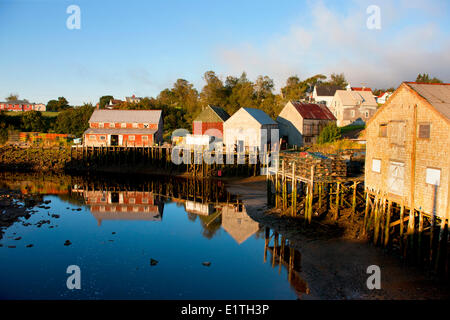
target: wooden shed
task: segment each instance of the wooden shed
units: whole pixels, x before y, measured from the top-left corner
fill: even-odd
[[[208,135],[213,136],[219,139],[223,139],[223,123],[231,117],[223,108],[214,106],[207,105],[195,119],[193,122],[193,135]]]
[[[449,177],[450,157],[450,84],[426,84],[410,82],[404,82],[367,123],[366,133],[365,188],[370,194],[379,194],[396,203],[403,205],[411,211],[434,217],[439,217],[444,221],[449,218],[450,204],[450,181]]]
[[[263,111],[255,108],[241,108],[228,119],[224,124],[224,143],[227,147],[232,147],[236,146],[240,148],[250,149],[256,147],[260,148],[260,150],[264,150],[265,145],[278,142],[278,124]],[[277,141],[271,141],[272,137],[273,132]]]
[[[282,110],[276,120],[279,126],[280,136],[287,140],[287,143],[292,146],[302,146],[306,144],[310,144],[315,143],[320,132],[329,122],[336,122],[336,119],[329,109],[324,104],[318,104],[304,103],[297,101],[289,101]]]

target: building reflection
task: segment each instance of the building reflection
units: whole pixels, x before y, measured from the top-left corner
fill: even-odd
[[[289,241],[284,236],[280,236],[277,232],[273,232],[270,236],[270,229],[266,227],[265,234],[264,263],[268,262],[268,253],[270,253],[270,257],[269,261],[271,264],[272,268],[278,268],[278,272],[280,275],[282,267],[286,269],[288,281],[294,290],[300,299],[304,294],[310,295],[310,291],[307,284],[300,275],[301,269],[301,253],[290,245]],[[273,244],[270,246],[271,239],[273,239]]]
[[[139,191],[84,190],[74,186],[71,193],[77,193],[82,194],[86,205],[90,208],[90,212],[97,220],[99,227],[104,220],[133,220],[156,221],[161,221],[162,219],[164,204],[153,192]]]
[[[253,220],[247,213],[245,207],[241,202],[237,204],[229,204],[225,205],[221,208],[222,212],[222,227],[239,245],[246,241],[250,237],[256,233],[260,229],[259,223]]]

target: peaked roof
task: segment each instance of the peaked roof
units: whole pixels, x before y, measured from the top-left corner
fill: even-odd
[[[405,84],[415,91],[422,97],[431,105],[443,116],[448,119],[450,119],[450,83],[432,83],[434,84],[411,82],[405,82]]]
[[[378,106],[378,105],[371,91],[356,91],[342,90],[338,90],[337,89],[336,94],[341,100],[344,106],[345,105],[351,105],[372,106]]]
[[[325,105],[321,104],[304,103],[297,101],[290,101],[290,102],[304,119],[308,119],[329,120],[336,120],[335,116],[332,113]]]
[[[221,107],[208,105],[196,118],[194,121],[200,121],[209,122],[218,121],[223,122],[230,118],[230,115],[222,108]]]
[[[159,123],[162,114],[162,110],[95,110],[90,118],[89,122],[115,122],[138,123]]]
[[[257,121],[261,124],[276,124],[274,125],[278,124],[271,118],[262,110],[254,108],[241,108],[243,109],[248,113]]]
[[[334,85],[318,85],[317,84],[316,89],[317,96],[334,96],[336,90],[340,90],[341,88],[341,87]]]

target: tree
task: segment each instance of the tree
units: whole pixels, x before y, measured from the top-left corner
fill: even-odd
[[[257,99],[263,99],[271,95],[273,91],[274,87],[274,83],[273,79],[272,79],[267,76],[265,76],[259,75],[254,85],[255,94]]]
[[[89,125],[89,120],[94,110],[93,104],[84,104],[83,106],[67,109],[60,112],[57,117],[55,125],[55,131],[58,133],[65,133],[72,134],[80,138],[84,132],[88,129]]]
[[[114,99],[113,96],[109,95],[104,96],[100,97],[99,102],[99,109],[104,109],[106,105],[108,105],[110,101]]]
[[[340,134],[340,130],[334,122],[330,122],[328,125],[323,128],[318,137],[317,142],[318,144],[322,144],[332,142],[339,139],[341,135]]]
[[[41,112],[33,110],[25,112],[22,116],[22,129],[26,131],[41,132],[45,132],[46,130],[44,121]]]
[[[15,101],[19,99],[19,95],[17,94],[15,94],[11,93],[8,97],[4,98],[7,99],[5,100],[9,102],[10,101]]]
[[[63,97],[58,97],[58,100],[52,100],[48,101],[46,110],[55,112],[70,108],[68,101]]]
[[[430,77],[429,75],[424,73],[425,74],[418,74],[417,79],[416,77],[416,82],[423,83],[443,83],[443,81],[435,77],[431,78]]]
[[[204,79],[206,83],[202,90],[200,94],[200,101],[203,106],[209,105],[213,105],[222,106],[226,98],[226,92],[222,82],[216,75],[214,71],[207,71],[204,75]]]
[[[348,84],[343,73],[339,74],[332,73],[330,77],[330,79],[326,84],[330,85],[334,85],[340,87],[341,89],[345,89]]]

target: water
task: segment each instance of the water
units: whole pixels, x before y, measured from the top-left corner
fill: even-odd
[[[289,248],[288,244],[275,250],[283,250],[283,260],[273,259],[271,241],[264,239],[267,231],[248,216],[242,203],[228,194],[222,183],[210,181],[202,183],[178,179],[131,177],[100,177],[41,176],[2,174],[0,178],[0,189],[10,189],[32,194],[38,200],[29,218],[22,217],[3,230],[0,251],[0,298],[5,299],[295,299],[305,292],[305,286],[298,274],[300,253]],[[69,276],[66,272],[68,265],[78,265],[81,271],[81,290],[69,290],[65,282]],[[151,266],[151,259],[159,262]],[[67,239],[72,245],[64,246]]]

